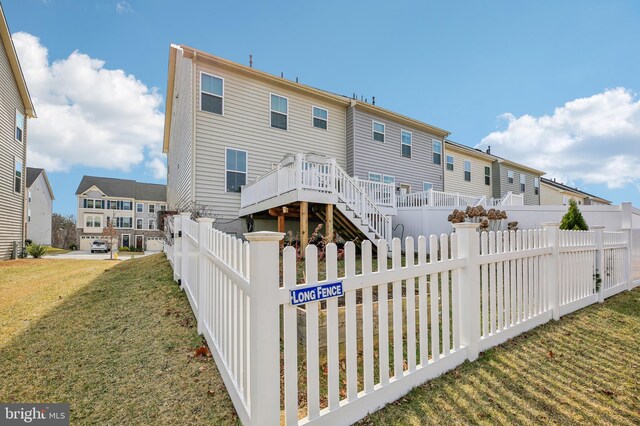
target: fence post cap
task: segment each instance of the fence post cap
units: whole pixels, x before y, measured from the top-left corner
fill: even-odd
[[[245,233],[244,236],[248,241],[252,242],[254,241],[258,242],[271,241],[279,241],[284,238],[285,234],[280,232],[262,231],[257,231],[259,232]]]
[[[480,223],[460,222],[462,223],[455,223],[451,225],[455,228],[453,229],[475,229],[479,227]]]
[[[542,222],[539,224],[543,227],[558,227],[561,225],[557,222]]]
[[[199,223],[207,223],[211,224],[215,222],[215,220],[214,218],[200,217],[195,220]]]
[[[605,226],[603,225],[594,225],[589,227],[590,230],[601,230],[605,229]]]

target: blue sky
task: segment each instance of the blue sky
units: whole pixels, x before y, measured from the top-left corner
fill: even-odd
[[[75,215],[75,190],[83,174],[130,178],[159,183],[161,139],[169,43],[186,44],[244,64],[253,53],[254,67],[337,93],[376,97],[377,104],[451,131],[453,140],[472,146],[492,145],[492,153],[548,171],[555,177],[613,201],[632,201],[640,207],[640,104],[637,94],[640,88],[640,3],[633,1],[547,1],[525,2],[500,1],[404,2],[230,2],[190,1],[187,9],[184,1],[54,0],[4,0],[3,4],[12,34],[21,33],[16,42],[41,123],[31,123],[32,165],[47,165],[56,196],[54,211]],[[76,146],[86,148],[74,158],[64,150]]]

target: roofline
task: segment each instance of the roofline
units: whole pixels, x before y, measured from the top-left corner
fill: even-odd
[[[11,35],[1,2],[0,5],[0,13],[2,17],[2,22],[0,26],[0,36],[8,57],[13,74],[18,86],[22,101],[25,107],[25,114],[30,118],[37,118],[35,111],[21,67],[18,59],[16,50],[12,40]]]
[[[562,190],[573,192],[573,193],[589,197],[596,200],[600,200],[611,204],[611,201],[595,195],[587,193],[576,188],[573,188],[558,182],[545,178],[541,178],[541,183],[554,187],[558,189],[564,189]],[[563,188],[557,188],[561,186]]]
[[[495,159],[500,163],[502,163],[526,170],[532,172],[541,176],[547,173],[545,172],[537,169],[518,163],[500,157],[494,156]]]
[[[443,138],[445,138],[451,134],[449,131],[430,125],[426,123],[392,111],[387,109],[354,99],[350,99],[348,98],[351,105],[362,110],[384,117],[397,122],[402,123],[427,132]]]
[[[55,197],[46,172],[47,171],[43,169],[41,173],[43,176],[48,189],[52,200],[55,200]]]
[[[469,155],[473,155],[479,158],[492,162],[496,160],[496,157],[492,155],[482,151],[475,148],[464,145],[458,143],[447,139],[445,142],[445,148],[448,146],[453,149],[460,151],[468,152]]]
[[[428,132],[444,138],[450,134],[450,132],[389,110],[345,96],[340,95],[299,83],[250,67],[205,52],[185,45],[171,44],[170,48],[167,93],[165,113],[165,128],[163,144],[163,153],[168,153],[174,90],[175,82],[176,54],[178,50],[182,51],[185,58],[189,58],[193,61],[202,61],[236,73],[242,74],[272,84],[327,101],[337,103],[345,107],[350,105],[399,122]]]

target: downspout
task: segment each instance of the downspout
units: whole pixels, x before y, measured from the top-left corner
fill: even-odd
[[[196,159],[196,127],[197,105],[197,100],[196,96],[197,90],[197,52],[194,51],[191,59],[192,65],[192,105],[193,103],[192,112],[192,160],[190,174],[191,172],[191,204],[190,208],[195,204],[196,200]]]

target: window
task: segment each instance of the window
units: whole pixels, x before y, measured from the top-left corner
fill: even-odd
[[[142,204],[144,203],[136,203],[136,212],[141,213],[143,212],[144,205]]]
[[[385,125],[381,123],[374,121],[372,121],[372,127],[373,137],[372,135],[373,140],[381,142],[384,142],[385,138]]]
[[[93,227],[97,228],[101,228],[102,227],[101,224],[102,221],[101,216],[94,216],[93,225]]]
[[[31,220],[31,209],[28,209],[28,222],[32,221]]]
[[[521,192],[525,192],[525,186],[526,178],[524,174],[520,174],[520,190]]]
[[[247,172],[247,152],[230,148],[226,148],[226,192],[240,192],[242,186],[246,184]]]
[[[512,170],[508,170],[508,183],[513,184],[514,182],[514,172]]]
[[[399,185],[400,189],[400,193],[403,194],[409,194],[411,191],[411,185],[407,184],[401,184]]]
[[[94,200],[94,208],[99,209],[103,209],[104,201],[105,200],[100,199],[98,200]]]
[[[140,230],[143,229],[143,219],[139,218],[137,219],[136,220],[136,229]]]
[[[442,147],[441,142],[436,140],[432,140],[433,161],[434,164],[441,164]]]
[[[535,195],[538,195],[539,193],[539,178],[534,178],[534,191]]]
[[[130,217],[116,217],[115,220],[115,227],[118,228],[131,228],[132,226],[132,218]]]
[[[484,168],[484,179],[485,185],[490,185],[491,183],[491,171],[490,167],[486,166]]]
[[[28,192],[28,202],[31,202],[32,200],[32,194],[30,190]]]
[[[568,201],[568,197],[566,196],[564,196],[563,195],[562,200],[563,205],[567,205]]]
[[[201,110],[222,115],[223,113],[223,99],[224,81],[223,79],[209,74],[201,73]]]
[[[384,175],[383,178],[383,183],[388,184],[394,184],[395,182],[395,178],[394,176]]]
[[[149,219],[148,222],[148,229],[151,230],[155,230],[155,220],[153,219]]]
[[[368,175],[368,180],[376,182],[382,182],[382,176],[381,174],[369,172]]]
[[[428,191],[433,189],[433,184],[429,182],[423,182],[423,191]]]
[[[411,158],[412,154],[412,133],[411,133],[407,131],[401,130],[401,153],[403,157]]]
[[[24,125],[25,121],[24,117],[20,112],[16,110],[15,134],[15,139],[18,141],[22,142],[23,140]]]
[[[271,93],[271,127],[280,129],[287,130],[288,108],[288,99]]]
[[[450,171],[453,171],[454,169],[454,160],[453,156],[446,156],[446,169]]]
[[[321,129],[327,129],[328,119],[328,111],[325,109],[313,106],[312,109],[313,123],[313,127]]]
[[[120,205],[122,210],[132,210],[132,202],[130,201],[122,201]]]
[[[471,182],[471,162],[467,160],[465,160],[464,163],[464,180],[467,181]]]
[[[22,163],[16,156],[14,160],[15,161],[14,174],[14,192],[17,193],[21,193],[22,185]]]
[[[86,216],[85,222],[85,226],[88,227],[93,227],[93,216]]]
[[[165,211],[166,209],[166,205],[162,204],[160,206],[160,211]]]
[[[151,203],[148,206],[148,212],[151,213],[155,213],[155,204]]]

